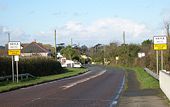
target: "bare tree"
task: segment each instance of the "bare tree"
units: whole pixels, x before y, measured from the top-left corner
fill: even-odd
[[[168,38],[170,36],[169,31],[170,22],[165,22],[165,27]]]

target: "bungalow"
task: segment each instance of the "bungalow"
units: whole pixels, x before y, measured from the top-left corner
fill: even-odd
[[[51,55],[51,51],[47,49],[42,45],[44,44],[33,42],[29,44],[21,44],[21,56],[25,57],[40,56],[47,57]]]

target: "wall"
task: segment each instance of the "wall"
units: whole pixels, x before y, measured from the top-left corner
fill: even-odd
[[[40,56],[47,57],[48,55],[48,53],[21,53],[21,56],[26,57],[36,56]]]
[[[160,71],[159,78],[160,87],[164,93],[168,98],[170,101],[170,73],[164,71]]]

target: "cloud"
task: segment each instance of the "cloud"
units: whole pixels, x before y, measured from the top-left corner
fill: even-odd
[[[8,41],[7,28],[3,26],[0,26],[0,45],[3,45],[7,43]]]
[[[13,41],[21,41],[22,43],[26,43],[32,41],[33,40],[31,35],[30,35],[26,33],[21,29],[17,28],[15,29],[9,28],[5,26],[0,26],[0,39],[1,37],[0,41],[0,45],[4,45],[8,43],[8,32],[10,35],[10,40]]]
[[[118,18],[108,18],[104,19],[101,19],[91,23],[87,25],[81,22],[73,21],[67,22],[64,26],[57,28],[57,32],[61,41],[65,41],[63,40],[73,38],[73,40],[78,41],[78,42],[90,45],[92,45],[98,42],[99,43],[106,43],[114,41],[118,41],[121,42],[122,40],[122,32],[124,31],[126,32],[126,36],[129,43],[137,43],[144,39],[148,39],[148,35],[149,35],[151,31],[149,29],[146,25],[135,22],[130,20]]]
[[[67,44],[70,44],[71,37],[73,39],[73,43],[76,44],[78,44],[92,46],[98,43],[104,44],[108,44],[113,41],[117,42],[122,43],[122,34],[124,30],[126,33],[126,39],[128,43],[140,43],[144,40],[148,39],[148,38],[152,39],[151,31],[146,25],[129,20],[120,18],[107,18],[105,19],[100,19],[88,24],[85,24],[81,22],[77,21],[70,21],[66,23],[62,26],[56,27],[54,27],[46,31],[40,31],[30,35],[24,32],[23,30],[19,29],[12,29],[11,31],[11,35],[12,35],[14,40],[20,40],[23,42],[30,42],[36,39],[39,42],[45,43],[54,44],[54,29],[56,29],[57,33],[57,43],[59,43],[63,42]],[[1,32],[1,28],[0,26],[0,30]]]

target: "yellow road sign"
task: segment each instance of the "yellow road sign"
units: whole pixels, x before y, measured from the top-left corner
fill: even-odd
[[[21,50],[8,50],[8,55],[20,55],[21,54]]]
[[[167,50],[167,44],[154,44],[154,50]]]

